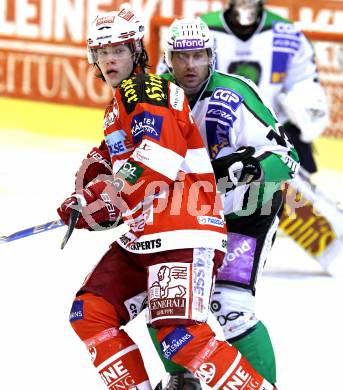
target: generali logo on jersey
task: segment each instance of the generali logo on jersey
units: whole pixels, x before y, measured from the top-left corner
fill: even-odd
[[[151,315],[151,323],[159,319],[174,318],[189,318],[189,309],[191,278],[191,265],[184,263],[164,263],[149,267],[149,277],[148,281],[149,289],[149,303]]]

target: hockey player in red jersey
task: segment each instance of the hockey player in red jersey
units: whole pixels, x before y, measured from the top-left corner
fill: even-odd
[[[222,389],[240,385],[249,388],[269,390],[275,388],[256,372],[233,346],[224,341],[216,340],[213,332],[206,323],[216,268],[221,265],[226,246],[226,227],[221,215],[221,204],[216,192],[216,184],[210,161],[182,89],[172,83],[157,76],[145,73],[147,58],[143,43],[144,27],[138,18],[130,11],[124,8],[119,11],[98,15],[90,27],[88,38],[88,60],[113,90],[113,101],[106,109],[104,119],[105,142],[98,148],[94,148],[83,162],[76,178],[76,191],[62,203],[57,212],[66,224],[74,207],[80,203],[81,211],[76,228],[95,228],[116,222],[121,217],[131,230],[114,242],[87,278],[77,294],[71,310],[70,319],[72,326],[89,350],[92,361],[109,389],[151,388],[138,347],[120,327],[131,319],[131,303],[143,302],[147,286],[149,323],[157,329],[157,336],[168,358],[185,367],[212,387]]]

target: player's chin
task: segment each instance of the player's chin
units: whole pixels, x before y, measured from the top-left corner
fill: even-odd
[[[106,76],[105,78],[107,82],[107,83],[112,86],[116,86],[126,77],[120,75],[118,72],[114,72]]]
[[[198,78],[194,77],[186,77],[185,79],[184,77],[184,82],[182,83],[185,87],[190,88],[194,88],[200,85],[201,81]]]

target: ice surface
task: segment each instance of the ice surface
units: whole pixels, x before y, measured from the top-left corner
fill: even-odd
[[[69,325],[68,315],[75,292],[111,242],[111,231],[101,232],[75,231],[64,250],[59,250],[65,227],[9,243],[0,246],[0,286],[1,306],[0,329],[1,342],[0,365],[0,390],[34,389],[39,390],[93,390],[106,388],[91,364],[86,350]],[[258,288],[258,315],[268,326],[275,347],[278,369],[278,389],[283,390],[324,390],[341,386],[342,320],[343,281],[326,275],[319,266],[286,237],[278,237],[272,251],[267,268]],[[11,134],[0,132],[0,235],[8,235],[19,230],[58,218],[56,208],[72,190],[75,172],[81,160],[93,144],[27,136],[23,133]],[[157,383],[163,370],[147,334],[142,317],[138,317],[125,328],[141,348],[153,386]]]

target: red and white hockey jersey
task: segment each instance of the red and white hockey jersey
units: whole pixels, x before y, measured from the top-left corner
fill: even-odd
[[[122,186],[122,198],[129,208],[123,215],[124,221],[130,225],[131,231],[117,241],[126,250],[137,253],[148,253],[183,248],[206,247],[226,251],[226,229],[222,214],[222,205],[216,190],[216,185],[210,160],[182,89],[174,84],[155,75],[140,74],[132,78],[123,81],[116,91],[113,102],[106,110],[104,120],[105,139],[112,164],[114,177]]]

